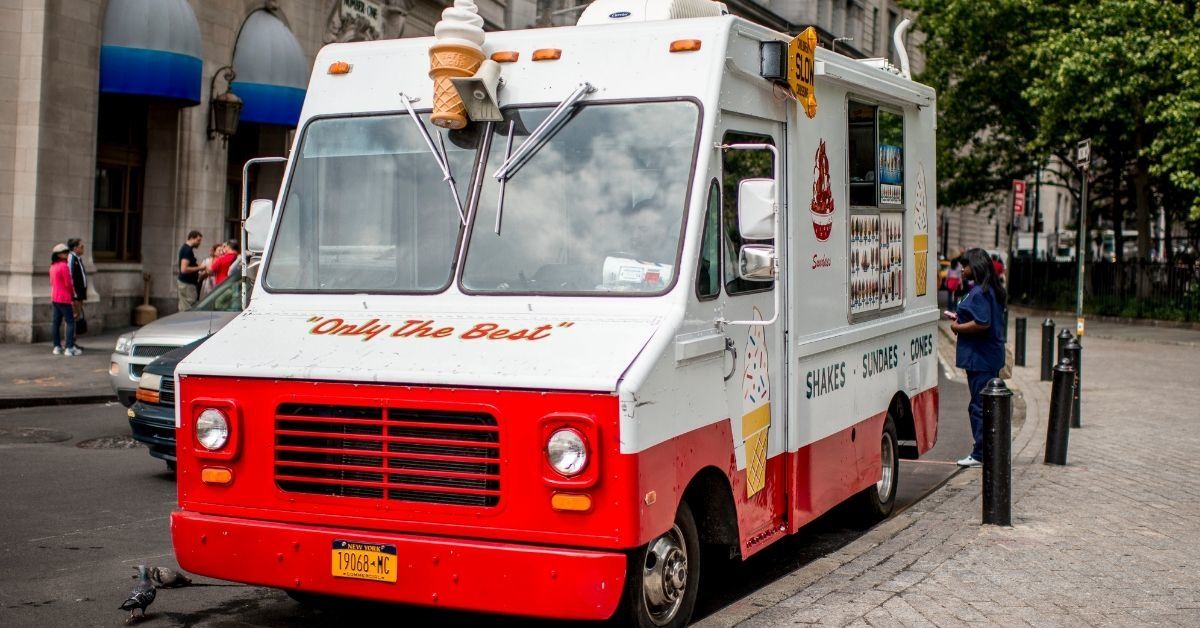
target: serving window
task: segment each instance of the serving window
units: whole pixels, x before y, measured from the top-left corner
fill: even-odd
[[[849,101],[847,127],[849,198],[850,202],[849,251],[849,310],[852,319],[866,319],[885,311],[902,306],[904,302],[904,133],[903,114],[868,103]]]

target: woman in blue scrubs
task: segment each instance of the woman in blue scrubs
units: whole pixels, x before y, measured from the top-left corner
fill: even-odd
[[[1005,347],[1007,327],[1007,294],[996,275],[991,258],[984,249],[974,248],[965,253],[966,265],[962,268],[963,280],[975,282],[967,295],[958,305],[956,313],[946,312],[952,322],[950,328],[958,337],[956,351],[956,366],[967,372],[970,395],[969,414],[975,445],[970,455],[958,461],[958,465],[966,467],[980,467],[983,455],[983,425],[981,392],[989,380],[997,377],[1005,362]]]

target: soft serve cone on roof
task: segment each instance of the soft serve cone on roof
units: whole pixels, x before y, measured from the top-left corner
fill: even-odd
[[[452,129],[462,129],[467,122],[465,105],[450,79],[456,77],[471,77],[478,70],[484,58],[482,46],[484,41],[483,21],[473,0],[455,0],[454,5],[444,10],[442,18],[435,26],[434,33],[437,41],[430,48],[430,78],[434,81],[432,122],[436,125]]]

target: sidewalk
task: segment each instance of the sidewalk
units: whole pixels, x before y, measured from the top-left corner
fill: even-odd
[[[1089,334],[1084,340],[1083,428],[1072,430],[1068,467],[1042,465],[1049,400],[1049,384],[1038,381],[1040,353],[1031,317],[1028,367],[1017,367],[1010,385],[1021,390],[1027,404],[1027,420],[1013,439],[1013,527],[980,526],[980,470],[964,471],[928,498],[835,553],[810,564],[707,618],[700,626],[773,626],[807,624],[871,626],[961,626],[972,624],[1009,626],[1200,625],[1200,457],[1200,396],[1186,330],[1174,330],[1180,337],[1155,338],[1160,344],[1148,347],[1140,329],[1107,328],[1096,331],[1126,338],[1121,341]]]
[[[0,408],[115,401],[116,397],[109,380],[108,371],[112,351],[118,336],[126,329],[79,337],[77,344],[84,350],[82,355],[73,357],[52,355],[50,342],[32,344],[0,344]]]

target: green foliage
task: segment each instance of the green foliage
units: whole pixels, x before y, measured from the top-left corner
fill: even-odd
[[[918,27],[926,34],[926,71],[919,78],[939,90],[939,163],[941,200],[950,206],[997,201],[1007,193],[1009,179],[1026,176],[1035,164],[1055,155],[1069,162],[1076,141],[1091,137],[1098,178],[1114,182],[1096,192],[1111,195],[1111,203],[1122,202],[1120,189],[1126,178],[1141,175],[1151,188],[1149,197],[1171,199],[1180,211],[1190,208],[1193,218],[1200,218],[1200,143],[1195,142],[1200,124],[1200,10],[1194,0],[1065,0],[1041,2],[1033,0],[910,0],[906,4],[920,12]]]

